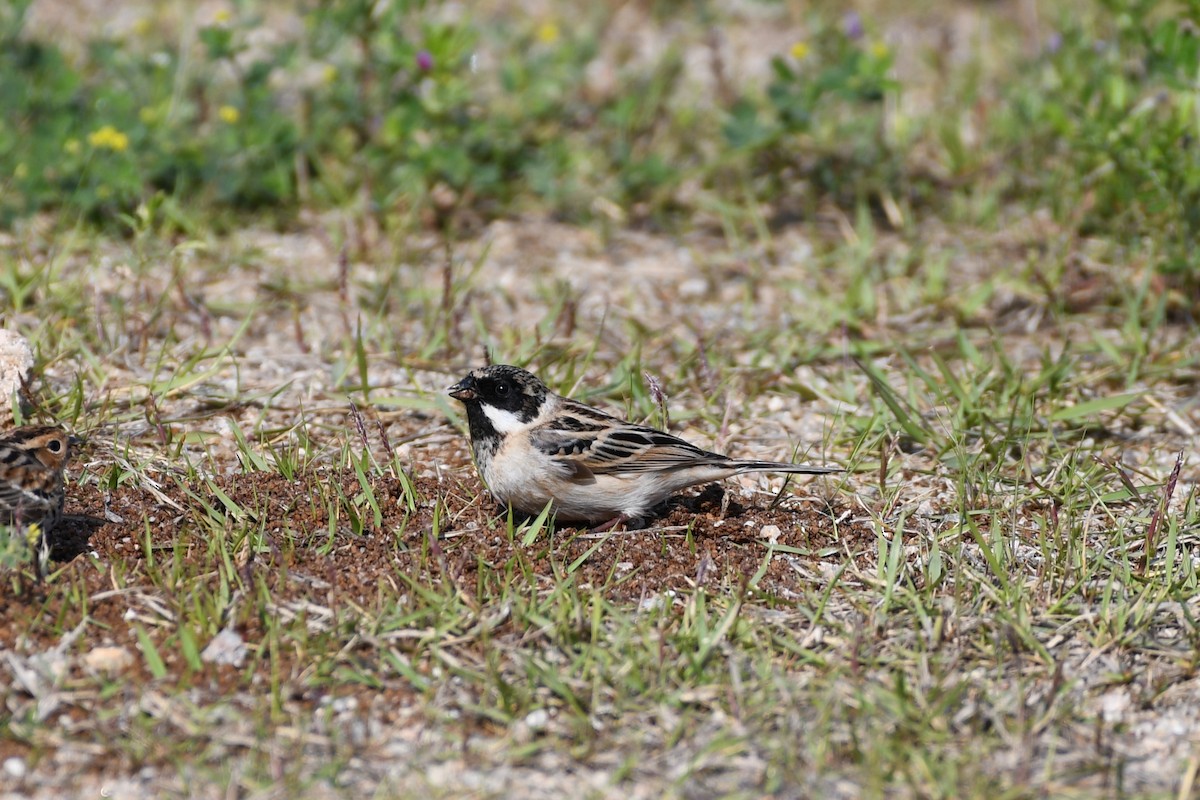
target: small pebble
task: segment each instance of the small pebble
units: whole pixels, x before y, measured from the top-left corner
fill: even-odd
[[[524,719],[524,723],[532,730],[536,732],[545,730],[550,718],[547,709],[535,709],[528,714]]]
[[[6,759],[3,763],[3,772],[6,777],[16,780],[20,780],[25,776],[27,769],[25,762],[19,757],[13,756]]]
[[[204,662],[229,665],[236,667],[241,667],[247,655],[247,648],[242,638],[236,631],[229,629],[224,629],[211,640],[201,653],[201,658]]]
[[[358,699],[353,696],[335,698],[332,703],[332,708],[335,713],[342,714],[356,710],[358,707]]]
[[[96,647],[86,654],[83,659],[84,666],[93,673],[100,673],[111,676],[126,671],[134,662],[134,657],[129,651],[121,647],[112,646]]]

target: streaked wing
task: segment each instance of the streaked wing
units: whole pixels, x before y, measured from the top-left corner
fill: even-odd
[[[530,434],[532,446],[577,470],[599,474],[648,472],[686,468],[704,464],[721,464],[725,457],[707,452],[679,438],[653,429],[624,422],[582,404],[570,402],[552,419],[533,429]]]
[[[30,491],[7,481],[0,481],[0,519],[9,518],[16,520],[34,521],[41,517],[55,505],[56,501],[46,492],[40,491]]]
[[[56,473],[46,467],[25,449],[0,445],[0,477],[0,500],[0,519],[36,521],[56,506],[59,501],[55,490],[58,484]]]

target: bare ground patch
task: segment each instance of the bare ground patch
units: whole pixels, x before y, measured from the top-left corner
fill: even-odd
[[[200,757],[188,769],[217,770],[224,761],[262,753],[263,740],[247,728],[267,689],[281,705],[268,716],[306,721],[301,728],[268,736],[287,758],[309,757],[314,767],[347,747],[321,735],[327,723],[354,739],[353,753],[378,752],[434,736],[436,749],[453,745],[427,727],[450,713],[464,742],[506,734],[507,727],[475,711],[471,688],[447,695],[415,688],[409,676],[387,667],[389,656],[414,654],[410,669],[436,684],[447,667],[415,646],[428,629],[379,631],[378,609],[403,601],[414,590],[454,593],[478,602],[486,635],[471,629],[440,631],[455,658],[483,664],[491,649],[545,646],[538,635],[488,604],[516,574],[525,574],[534,593],[548,591],[569,574],[577,588],[619,603],[639,603],[683,613],[683,598],[703,586],[788,610],[819,563],[819,551],[869,556],[876,536],[834,503],[791,500],[769,509],[770,494],[732,500],[719,487],[673,500],[651,529],[594,535],[568,528],[544,531],[531,546],[513,539],[492,503],[448,484],[418,478],[410,486],[423,501],[410,513],[401,480],[374,478],[369,485],[384,516],[358,535],[328,514],[330,497],[352,498],[364,489],[353,470],[323,470],[290,479],[273,472],[228,476],[189,485],[168,478],[157,492],[125,487],[103,492],[87,485],[72,493],[68,520],[56,531],[54,557],[64,560],[50,585],[31,586],[9,596],[0,612],[0,639],[14,685],[6,697],[11,733],[0,742],[0,761],[14,756],[32,769],[25,787],[42,793],[110,784],[119,776],[150,775],[177,767],[182,745]],[[226,580],[233,597],[215,628],[233,631],[248,649],[243,666],[207,664],[197,673],[170,639],[189,595]],[[229,549],[235,561],[226,569],[213,559],[212,528],[195,523],[197,497],[214,509],[223,509],[214,487],[241,510],[227,516],[228,529],[254,530]],[[317,676],[310,656],[294,641],[277,649],[267,644],[274,623],[297,620],[340,655]],[[214,730],[194,729],[174,706],[184,696],[191,714],[226,708],[232,720]],[[98,672],[88,654],[114,648],[131,657],[110,675]],[[130,712],[146,718],[134,757],[122,718]],[[247,614],[237,596],[265,592],[270,602]],[[169,677],[156,673],[145,656],[145,635],[152,641]],[[338,682],[338,665],[374,676],[369,682]],[[186,583],[163,585],[165,562],[171,574],[189,577]],[[431,523],[438,503],[444,520],[436,537]],[[397,778],[410,782],[423,768]],[[321,719],[333,706],[336,722]]]

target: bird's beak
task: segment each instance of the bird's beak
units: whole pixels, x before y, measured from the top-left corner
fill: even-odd
[[[75,449],[79,447],[84,443],[83,439],[75,435],[69,435],[68,439],[68,443],[71,448]]]
[[[452,397],[464,402],[474,399],[476,396],[475,383],[472,377],[468,376],[448,388],[447,392]]]

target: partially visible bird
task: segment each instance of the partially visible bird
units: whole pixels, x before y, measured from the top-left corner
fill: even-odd
[[[62,428],[50,426],[23,426],[0,434],[0,524],[22,532],[34,549],[34,570],[40,580],[43,562],[49,551],[49,534],[61,519],[65,500],[64,468],[70,455],[72,437]]]
[[[607,523],[600,529],[624,522],[640,523],[649,512],[678,490],[748,472],[778,472],[822,475],[842,471],[836,468],[756,460],[738,460],[704,450],[670,434],[623,420],[555,393],[533,374],[514,366],[494,365],[474,370],[447,390],[465,405],[474,459],[483,481],[498,500],[525,514],[539,514],[550,502],[559,522]]]

